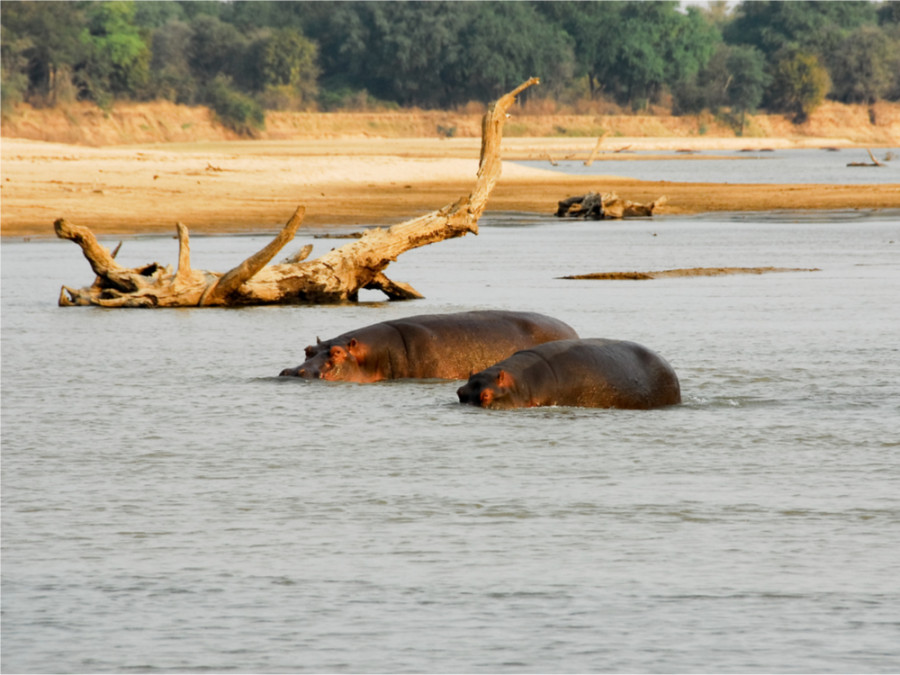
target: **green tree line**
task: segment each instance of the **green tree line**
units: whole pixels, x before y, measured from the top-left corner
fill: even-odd
[[[0,8],[3,106],[25,101],[38,107],[85,99],[106,108],[116,100],[164,100],[211,106],[226,124],[246,133],[263,126],[265,109],[329,110],[372,105],[450,108],[472,101],[487,102],[534,74],[543,79],[542,96],[565,103],[580,99],[607,100],[636,111],[661,102],[670,104],[676,114],[709,110],[742,116],[761,107],[803,119],[827,96],[851,104],[900,99],[900,2],[831,1],[779,2],[748,1],[731,8],[723,1],[683,10],[677,2],[450,2],[446,1],[340,2],[41,1],[5,0]]]

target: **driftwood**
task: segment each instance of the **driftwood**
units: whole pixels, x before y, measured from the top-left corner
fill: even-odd
[[[595,158],[600,151],[601,146],[606,132],[600,135],[595,145],[588,158],[584,162],[584,166],[591,166]]]
[[[543,158],[547,159],[552,166],[558,166],[558,162],[549,152],[545,152],[542,156]]]
[[[55,221],[56,236],[71,240],[79,245],[97,277],[92,286],[76,290],[63,286],[59,298],[59,306],[94,305],[109,307],[176,307],[314,303],[333,303],[357,300],[359,289],[379,289],[393,300],[423,297],[408,284],[390,280],[383,271],[402,252],[446,239],[478,232],[477,224],[501,172],[500,145],[507,112],[521,91],[540,81],[533,77],[496,101],[484,116],[480,162],[473,191],[455,203],[415,219],[386,228],[372,228],[355,241],[313,260],[303,262],[311,250],[307,246],[282,264],[267,265],[294,236],[303,219],[305,208],[299,207],[278,235],[266,246],[226,273],[195,270],[191,267],[188,228],[179,222],[176,226],[179,243],[178,269],[153,263],[137,268],[123,268],[87,227],[73,225],[62,219]]]
[[[623,199],[614,193],[599,193],[591,192],[584,195],[573,196],[558,202],[557,217],[572,217],[597,220],[604,219],[617,219],[635,217],[648,217],[653,215],[653,211],[668,200],[664,195],[652,202],[640,203]]]
[[[883,167],[887,165],[878,160],[874,155],[870,149],[866,149],[872,161],[870,162],[851,162],[846,165],[849,167]]]

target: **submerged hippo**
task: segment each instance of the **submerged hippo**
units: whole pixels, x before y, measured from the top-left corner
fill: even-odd
[[[306,348],[306,361],[298,367],[282,370],[280,376],[296,376],[305,378],[359,382],[374,382],[386,379],[421,378],[465,379],[471,374],[524,349],[553,340],[577,338],[576,332],[565,323],[541,314],[505,311],[473,311],[461,313],[413,316],[367,326]]]
[[[544,344],[521,351],[483,371],[473,374],[457,392],[460,402],[488,408],[508,408],[546,406],[571,406],[609,408],[645,409],[681,403],[679,381],[672,367],[660,356],[643,346],[632,342],[603,339],[571,339]]]

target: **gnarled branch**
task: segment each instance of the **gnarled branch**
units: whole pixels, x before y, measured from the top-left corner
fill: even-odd
[[[361,288],[381,289],[391,300],[423,297],[408,284],[390,280],[383,271],[405,251],[439,241],[478,232],[477,224],[501,173],[500,145],[507,112],[521,91],[539,82],[538,78],[531,78],[496,101],[484,116],[480,162],[473,189],[468,196],[433,212],[386,229],[372,228],[355,241],[313,260],[305,261],[308,249],[280,264],[267,264],[294,236],[302,221],[305,209],[300,206],[281,231],[269,244],[226,273],[194,270],[191,265],[188,229],[180,223],[176,225],[179,244],[178,269],[151,263],[140,268],[125,268],[118,265],[105,247],[101,246],[88,228],[73,225],[60,218],[54,225],[58,237],[75,241],[81,248],[97,277],[92,286],[77,290],[63,286],[59,300],[59,305],[96,305],[110,307],[153,307],[228,306],[355,301]]]

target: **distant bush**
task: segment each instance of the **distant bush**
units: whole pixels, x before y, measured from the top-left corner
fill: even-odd
[[[204,102],[212,108],[223,125],[241,134],[253,135],[255,131],[265,128],[265,117],[261,106],[251,97],[235,89],[227,76],[217,75],[205,90]]]
[[[13,111],[16,105],[24,100],[28,85],[27,77],[23,74],[19,73],[13,73],[7,76],[5,72],[1,81],[0,79],[0,115],[5,117]]]
[[[829,65],[829,72],[832,78],[833,87],[830,93],[833,98],[846,103],[873,103],[882,98],[889,92],[892,78],[896,76],[898,45],[886,32],[875,26],[867,25],[859,28],[845,38],[836,53],[832,55]]]
[[[768,91],[768,102],[770,108],[793,116],[793,122],[798,123],[804,122],[816,107],[822,103],[831,86],[831,82],[827,71],[821,64],[817,56],[792,48],[784,48],[773,66],[771,85]]]
[[[295,88],[289,85],[268,85],[262,92],[258,94],[258,98],[265,110],[294,111],[301,111],[308,110],[314,106],[314,102],[306,100],[302,95],[298,94]]]
[[[381,100],[369,94],[367,90],[357,90],[345,87],[334,89],[324,89],[319,91],[317,99],[320,109],[326,111],[347,111],[362,112],[392,110],[397,110],[401,107],[396,102]]]
[[[701,112],[705,109],[714,107],[711,103],[708,88],[700,84],[696,78],[691,78],[678,83],[673,89],[673,100],[672,113],[675,115],[683,115],[696,114]]]

